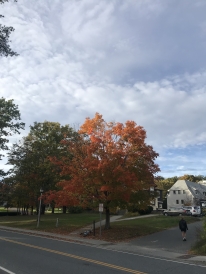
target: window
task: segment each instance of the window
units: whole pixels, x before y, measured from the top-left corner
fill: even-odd
[[[181,200],[181,204],[184,204],[184,200]]]
[[[176,194],[176,192],[177,191],[173,190],[173,194]]]
[[[181,194],[181,190],[178,190],[178,194]]]
[[[183,190],[183,194],[185,194],[185,190]]]
[[[176,200],[176,204],[179,204],[179,200]]]

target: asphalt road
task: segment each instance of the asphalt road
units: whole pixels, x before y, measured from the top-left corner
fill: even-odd
[[[184,273],[191,274],[196,273],[201,274],[206,273],[206,266],[197,265],[190,263],[146,256],[130,252],[115,251],[109,250],[105,247],[94,247],[82,244],[62,241],[12,232],[0,230],[0,244],[1,248],[0,263],[0,273],[21,274],[54,274],[58,273],[62,274],[69,273],[99,274],[124,273],[134,273],[138,274],[143,273],[157,273],[180,274]]]
[[[146,237],[137,238],[131,241],[131,244],[136,245],[142,247],[146,247],[152,249],[157,249],[165,251],[181,253],[179,254],[187,254],[188,252],[194,244],[196,242],[198,233],[202,228],[203,223],[204,222],[200,221],[188,225],[187,237],[187,241],[183,243],[181,233],[178,226],[170,229],[149,235],[145,236]],[[173,218],[169,216],[165,218]]]

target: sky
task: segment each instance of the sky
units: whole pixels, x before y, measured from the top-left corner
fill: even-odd
[[[27,126],[20,136],[13,136],[10,142],[15,142],[29,133],[29,126],[36,122],[52,121],[73,126],[82,124],[87,116],[93,118],[96,112],[100,113],[106,121],[124,122],[128,120],[133,120],[139,125],[143,126],[147,133],[146,143],[152,146],[159,155],[156,161],[159,165],[161,170],[157,175],[165,177],[181,176],[185,174],[206,175],[206,36],[206,0],[201,0],[135,0],[18,0],[17,4],[12,1],[0,6],[0,11],[5,17],[0,19],[1,24],[14,27],[15,31],[11,35],[11,48],[20,55],[16,57],[1,57],[0,64],[0,96],[9,99],[14,99],[14,103],[18,105],[22,120]],[[0,164],[0,168],[7,170],[6,157]]]

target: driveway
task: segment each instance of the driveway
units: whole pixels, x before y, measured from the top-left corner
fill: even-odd
[[[181,233],[177,223],[177,227],[176,227],[159,232],[139,238],[134,239],[129,243],[132,245],[138,246],[146,248],[165,250],[165,251],[174,252],[182,254],[187,254],[190,249],[191,249],[192,245],[196,242],[197,238],[198,231],[202,230],[203,225],[203,221],[199,221],[188,225],[187,237],[187,241],[183,243]]]

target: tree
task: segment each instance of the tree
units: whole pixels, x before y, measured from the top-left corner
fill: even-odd
[[[178,179],[178,177],[176,176],[168,178],[160,177],[162,176],[157,176],[155,179],[155,183],[157,187],[163,190],[163,198],[166,198],[167,192],[176,182]]]
[[[64,155],[65,151],[60,143],[62,140],[71,138],[76,134],[72,128],[67,125],[62,126],[58,123],[46,121],[42,123],[35,122],[33,126],[30,126],[30,133],[18,144],[14,144],[8,158],[9,164],[14,165],[13,169],[10,171],[15,175],[16,187],[16,193],[19,193],[21,199],[18,201],[26,201],[21,196],[27,192],[28,193],[27,198],[27,202],[32,206],[38,203],[39,191],[41,187],[45,192],[56,191],[56,183],[60,180],[59,173],[59,169],[49,161],[48,157],[59,157],[60,155]],[[48,203],[53,203],[52,198]]]
[[[7,56],[5,57],[12,56],[17,56],[18,54],[11,49],[9,44],[10,40],[9,39],[11,34],[14,30],[14,28],[12,27],[8,27],[1,24],[0,25],[0,56]],[[8,2],[8,0],[0,0],[0,4],[5,4],[3,3]],[[0,18],[5,17],[2,15],[0,15]],[[18,2],[15,0],[14,0],[14,2]]]
[[[17,133],[20,134],[20,129],[24,129],[25,123],[17,121],[21,119],[20,117],[20,113],[18,109],[18,106],[13,103],[13,100],[7,100],[2,97],[1,99],[0,97],[0,151],[4,150],[8,150],[7,142],[8,143],[9,142],[8,137],[12,135]],[[0,173],[2,176],[6,174],[4,172],[0,170]],[[1,161],[2,154],[0,154],[0,159]]]
[[[25,123],[21,122],[16,122],[16,121],[21,119],[20,117],[20,113],[18,109],[18,106],[13,103],[13,100],[7,100],[2,97],[3,98],[0,98],[0,143],[0,149],[3,150],[7,150],[8,148],[6,144],[7,143],[9,142],[8,137],[12,135],[17,133],[20,134],[20,129],[24,129]],[[1,154],[0,157],[2,156]]]
[[[135,122],[129,120],[125,124],[111,122],[107,123],[97,112],[93,119],[87,118],[84,123],[80,128],[79,132],[80,136],[75,140],[64,140],[63,143],[72,152],[72,160],[65,157],[60,160],[53,158],[53,162],[60,166],[62,175],[70,175],[70,179],[60,181],[58,185],[62,190],[58,192],[58,198],[63,197],[68,203],[79,204],[85,206],[93,204],[95,206],[103,202],[106,213],[106,220],[105,229],[110,228],[110,210],[116,206],[124,206],[129,203],[132,193],[144,190],[148,190],[154,181],[153,175],[159,171],[159,166],[153,162],[158,155],[153,149],[153,147],[145,144],[146,132],[141,126],[137,126]]]
[[[201,175],[190,175],[186,174],[178,178],[180,180],[185,180],[193,182],[198,182],[205,179],[205,176]]]

